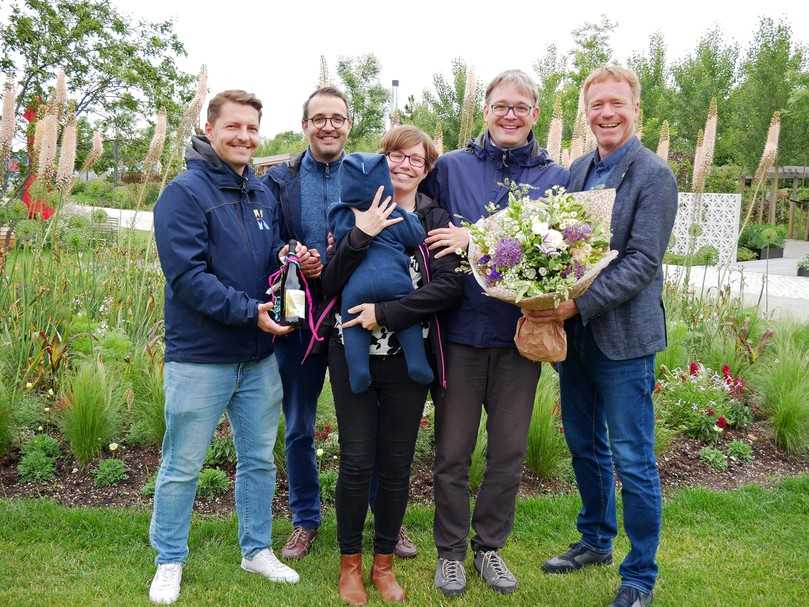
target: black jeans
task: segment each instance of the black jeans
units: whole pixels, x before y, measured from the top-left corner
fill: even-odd
[[[416,440],[428,388],[420,385],[409,378],[403,355],[387,357],[370,356],[371,386],[365,393],[355,394],[351,391],[344,349],[334,341],[329,346],[329,373],[337,418],[340,448],[340,462],[336,493],[337,533],[341,554],[356,554],[361,552],[363,527],[367,513],[370,479],[375,466],[378,471],[379,485],[374,505],[374,552],[380,554],[392,554],[408,501],[410,472]]]
[[[475,532],[471,542],[473,550],[502,549],[512,528],[534,397],[540,372],[540,365],[521,356],[515,348],[479,348],[452,343],[447,348],[448,387],[445,394],[436,400],[436,456],[433,472],[433,486],[435,502],[434,536],[439,557],[455,560],[465,560],[470,522],[469,464],[475,447],[482,408],[487,410],[487,435],[486,468],[477,496],[471,522]]]

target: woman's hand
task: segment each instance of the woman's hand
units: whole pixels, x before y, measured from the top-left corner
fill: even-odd
[[[370,206],[367,211],[362,211],[352,208],[355,218],[355,225],[366,234],[371,237],[375,237],[384,229],[399,222],[403,221],[404,217],[399,217],[392,219],[387,219],[397,206],[390,196],[380,203],[380,200],[384,191],[384,187],[380,185]]]
[[[343,329],[359,325],[365,330],[372,331],[379,327],[376,319],[375,308],[375,304],[367,303],[363,303],[346,310],[351,314],[359,314],[353,319],[342,323]]]
[[[469,244],[469,234],[468,229],[457,227],[451,223],[445,228],[438,228],[430,231],[426,240],[425,240],[430,250],[442,249],[434,257],[440,258],[446,255],[466,251]]]

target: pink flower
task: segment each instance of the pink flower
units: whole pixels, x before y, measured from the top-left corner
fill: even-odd
[[[699,365],[696,361],[692,361],[689,366],[689,372],[691,376],[695,376],[698,375],[699,371]]]
[[[727,428],[729,424],[724,416],[720,416],[716,421],[716,426],[722,429],[723,429]]]

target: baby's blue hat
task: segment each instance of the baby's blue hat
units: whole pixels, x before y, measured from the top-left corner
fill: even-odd
[[[384,186],[384,191],[381,200],[394,194],[386,157],[380,154],[356,152],[345,156],[340,169],[341,193],[341,203],[364,210],[369,206],[379,186]]]

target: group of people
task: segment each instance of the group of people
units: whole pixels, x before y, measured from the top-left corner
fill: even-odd
[[[584,295],[532,316],[566,322],[568,357],[559,366],[562,420],[583,505],[577,520],[579,538],[564,552],[542,563],[544,572],[558,574],[612,562],[612,543],[617,531],[614,468],[621,481],[625,529],[632,547],[620,568],[621,584],[612,606],[643,607],[652,603],[661,516],[661,493],[654,452],[654,355],[666,346],[661,264],[676,212],[676,184],[669,167],[635,137],[641,87],[633,71],[610,65],[593,71],[582,86],[588,121],[598,145],[566,169],[554,163],[532,134],[539,115],[536,84],[521,70],[500,73],[485,89],[484,132],[466,147],[440,156],[429,136],[414,126],[394,126],[382,139],[378,156],[346,154],[344,148],[352,123],[348,98],[335,87],[318,88],[304,103],[302,121],[308,149],[258,179],[250,164],[258,143],[262,103],[241,89],[220,92],[209,103],[204,136],[194,136],[187,150],[187,169],[167,186],[155,207],[155,237],[165,279],[165,433],[150,530],[157,568],[149,593],[153,603],[171,604],[179,595],[197,479],[210,441],[223,412],[231,422],[238,459],[235,497],[242,568],[277,582],[297,583],[300,575],[274,555],[271,544],[272,504],[276,477],[273,450],[281,410],[293,530],[280,555],[287,562],[307,556],[321,526],[321,506],[314,438],[317,403],[328,370],[338,425],[340,456],[335,500],[340,561],[337,593],[350,606],[368,603],[363,572],[362,533],[369,508],[373,514],[373,562],[369,579],[385,602],[404,602],[405,592],[394,574],[393,557],[413,557],[418,551],[403,527],[415,443],[428,391],[435,405],[434,538],[437,551],[434,585],[446,597],[464,593],[470,530],[474,570],[493,591],[512,594],[519,585],[501,553],[511,531],[540,365],[521,356],[512,341],[521,309],[485,296],[473,278],[459,269],[470,237],[459,218],[472,222],[508,202],[509,183],[525,184],[536,198],[555,185],[575,191],[616,188],[611,247],[620,253]],[[273,321],[267,278],[294,252],[313,295],[307,313],[317,321],[293,329]],[[470,514],[469,468],[484,407],[488,435],[485,473]]]

